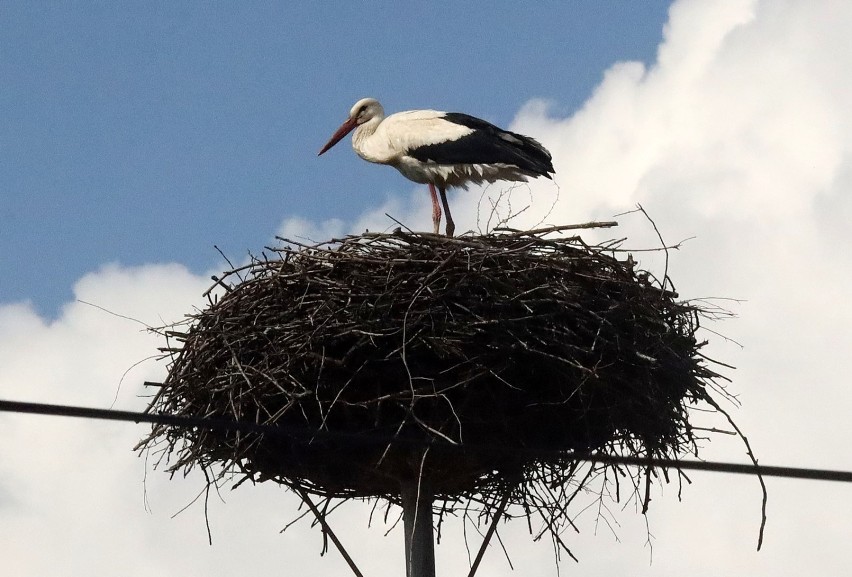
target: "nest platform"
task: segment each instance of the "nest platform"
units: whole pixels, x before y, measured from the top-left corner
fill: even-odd
[[[148,409],[158,413],[225,419],[280,428],[281,435],[156,425],[139,446],[161,451],[173,471],[202,467],[222,475],[235,472],[255,480],[272,480],[324,498],[376,497],[399,503],[400,484],[418,478],[445,508],[469,498],[492,503],[509,488],[513,502],[530,506],[544,485],[555,501],[566,498],[558,486],[571,480],[578,467],[571,454],[607,453],[670,458],[696,449],[687,408],[708,398],[708,386],[720,376],[708,368],[696,335],[702,311],[638,268],[616,242],[594,247],[562,230],[512,231],[456,238],[399,231],[358,235],[312,246],[289,242],[218,279],[207,307],[167,333],[180,343],[172,348],[168,375]]]

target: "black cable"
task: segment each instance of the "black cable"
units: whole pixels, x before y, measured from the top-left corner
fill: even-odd
[[[117,421],[171,425],[185,427],[197,427],[222,430],[267,433],[274,433],[277,427],[246,422],[240,422],[223,419],[218,419],[126,411],[75,406],[0,400],[0,412],[7,412],[85,418]]]
[[[376,435],[311,430],[292,426],[268,425],[223,419],[181,416],[62,405],[0,400],[0,412],[48,415],[155,424],[218,430],[251,432],[307,439],[323,438],[355,440],[363,443],[416,442]],[[800,479],[852,483],[852,472],[846,471],[778,466],[771,466],[718,462],[638,457],[529,449],[531,454],[560,456],[565,459],[619,465],[668,468]],[[448,446],[445,448],[464,449],[461,445]]]

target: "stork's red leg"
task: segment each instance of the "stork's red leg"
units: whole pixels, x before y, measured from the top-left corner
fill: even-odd
[[[434,231],[435,234],[439,234],[440,232],[441,209],[438,203],[438,199],[436,191],[434,184],[430,183],[428,184],[432,202],[432,211]]]
[[[439,189],[446,219],[446,236],[451,237],[453,236],[455,227],[450,211],[447,200],[445,187],[440,187]]]

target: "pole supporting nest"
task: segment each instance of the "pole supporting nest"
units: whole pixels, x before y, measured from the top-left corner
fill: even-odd
[[[419,479],[401,483],[401,499],[403,511],[405,541],[406,577],[435,577],[435,563],[434,540],[432,518],[432,509],[433,495]]]

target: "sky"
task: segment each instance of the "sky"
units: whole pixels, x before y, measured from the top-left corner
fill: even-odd
[[[411,188],[402,177],[370,169],[352,155],[336,154],[318,160],[316,153],[356,100],[368,95],[382,99],[389,111],[428,107],[464,111],[506,125],[531,97],[547,98],[567,114],[581,105],[609,64],[624,59],[653,60],[668,2],[653,0],[640,7],[611,2],[609,9],[578,2],[540,3],[516,11],[511,4],[432,2],[402,9],[398,3],[200,3],[168,2],[136,4],[0,2],[0,111],[0,180],[3,184],[0,268],[18,271],[0,287],[0,299],[32,301],[40,312],[54,317],[60,303],[71,299],[74,281],[107,261],[132,266],[153,262],[180,262],[197,274],[219,264],[213,244],[236,260],[268,243],[284,218],[355,220],[370,207]],[[33,263],[21,269],[22,257]]]
[[[395,228],[386,213],[415,229],[431,228],[428,193],[390,169],[362,162],[344,142],[319,159],[315,155],[359,97],[377,96],[389,111],[428,107],[467,112],[538,139],[553,153],[556,180],[449,193],[458,232],[487,230],[503,217],[525,208],[508,222],[516,228],[617,218],[619,229],[584,235],[590,241],[619,237],[636,249],[658,246],[656,235],[642,215],[624,213],[642,204],[669,244],[686,241],[669,255],[668,270],[683,298],[715,298],[737,316],[707,326],[708,354],[738,368],[725,371],[740,405],[729,407],[763,464],[851,470],[852,398],[845,361],[852,348],[852,255],[852,107],[852,6],[844,0],[677,0],[673,2],[544,2],[519,12],[512,3],[427,3],[415,13],[388,3],[288,7],[282,3],[150,4],[0,2],[0,297],[0,398],[137,410],[147,405],[142,381],[164,379],[165,366],[153,358],[162,341],[144,328],[178,320],[204,303],[201,296],[225,265],[215,246],[236,263],[283,235],[321,241],[343,233]],[[6,573],[20,576],[117,575],[345,574],[349,570],[333,550],[320,558],[321,536],[306,520],[280,533],[299,514],[297,498],[277,486],[244,486],[212,496],[208,508],[213,544],[208,546],[203,502],[186,507],[205,486],[199,474],[171,478],[130,450],[148,429],[133,425],[0,413],[0,549]],[[763,551],[755,552],[760,516],[760,485],[751,477],[694,472],[679,501],[677,486],[656,487],[647,519],[630,503],[613,506],[608,525],[578,511],[579,534],[564,535],[580,564],[564,559],[561,574],[663,576],[846,574],[852,560],[849,544],[852,486],[768,478],[768,521]],[[368,529],[370,506],[354,502],[330,518],[366,576],[403,573],[402,534],[375,518]],[[489,550],[479,575],[557,575],[552,549],[546,542],[532,543],[524,521],[500,526],[514,572],[497,546]],[[439,575],[467,573],[461,522],[448,525],[437,551]],[[734,440],[717,436],[704,447],[704,458],[745,462],[744,448]],[[667,265],[659,254],[636,252],[642,266],[658,272]]]

